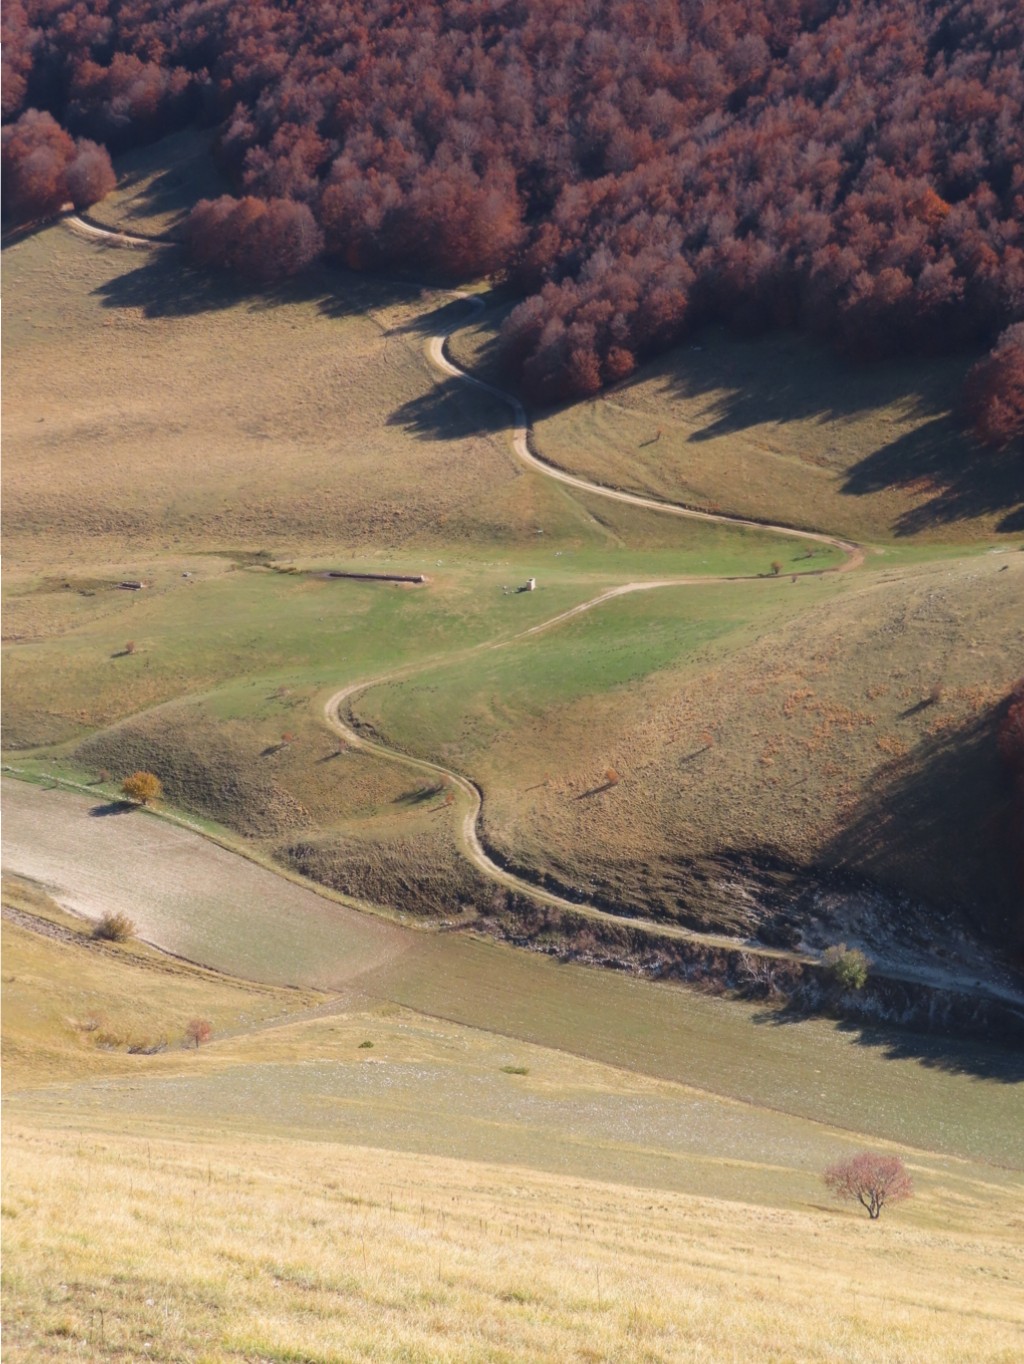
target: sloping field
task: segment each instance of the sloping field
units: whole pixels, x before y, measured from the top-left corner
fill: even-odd
[[[959,1364],[965,1357],[988,1364],[1012,1364],[1023,1326],[1018,1201],[970,1199],[968,1218],[955,1231],[893,1221],[878,1226],[832,1210],[766,1209],[502,1168],[323,1144],[205,1134],[201,1151],[187,1135],[59,1132],[9,1125],[4,1146],[16,1186],[5,1208],[6,1355],[13,1362],[74,1358],[230,1361],[429,1361],[433,1364],[519,1361],[660,1364],[693,1360],[874,1364]],[[968,1210],[948,1185],[937,1196]]]
[[[641,367],[636,375],[602,396],[535,416],[536,445],[551,461],[604,484],[784,524],[830,530],[860,540],[910,539],[933,543],[1018,534],[1024,528],[1022,491],[1011,464],[978,458],[957,424],[953,403],[960,390],[967,356],[852,366],[810,340],[791,334],[744,341],[712,329],[696,343],[680,347]],[[452,354],[461,364],[499,382],[493,338],[506,310],[500,306],[453,337]]]
[[[86,800],[6,781],[5,806],[9,868],[45,884],[59,902],[89,913],[111,908],[131,913],[143,935],[196,960],[260,980],[343,988],[354,982],[359,995],[507,1037],[513,1049],[519,1040],[811,1119],[905,1143],[1014,1166],[1024,1162],[1019,1125],[1019,1058],[1000,1050],[886,1032],[848,1032],[825,1020],[789,1021],[780,1013],[602,971],[568,966],[465,935],[416,933],[358,914],[296,887],[187,831],[137,813],[93,819]],[[142,887],[133,872],[143,858],[148,870]]]
[[[103,942],[91,937],[91,922],[65,912],[34,885],[5,875],[3,887],[3,932],[4,972],[2,1050],[6,1094],[95,1075],[137,1075],[141,1057],[182,1045],[190,1018],[206,1018],[218,1038],[324,1004],[324,995],[308,990],[285,989],[232,978],[182,961],[135,939],[120,943]]]
[[[786,1043],[763,1052],[737,1032],[737,1011],[676,991],[623,982],[452,938],[424,938],[432,953],[410,977],[411,953],[379,976],[393,999],[412,985],[490,1020],[480,1029],[347,996],[307,1015],[254,1027],[266,1012],[304,1002],[170,962],[139,946],[97,950],[79,936],[60,941],[5,923],[5,1041],[19,1066],[6,1091],[4,1221],[5,1354],[11,1359],[304,1360],[600,1360],[779,1359],[838,1361],[960,1360],[1010,1361],[1024,1318],[1018,1229],[1024,1217],[1019,1130],[994,1165],[899,1143],[915,1182],[915,1200],[875,1223],[822,1201],[820,1168],[862,1144],[865,1137],[776,1107],[802,1071],[806,1101],[823,1109],[830,1094],[849,1121],[906,1118],[922,1137],[981,1149],[995,1138],[1009,1085],[943,1070],[875,1055],[822,1027],[761,1031]],[[151,1018],[188,1006],[225,1025],[204,1048],[132,1056],[82,1026],[83,1003],[114,1027],[142,989]],[[649,1050],[655,1070],[673,1047],[679,1072],[771,1081],[762,1098],[737,1098],[643,1073]],[[492,1029],[499,1019],[513,1032],[556,1026],[561,1044],[616,1045],[640,1065],[614,1066]],[[971,1090],[972,1127],[949,1126]],[[632,1016],[618,985],[635,988]]]
[[[107,911],[127,913],[137,923],[140,934],[172,952],[238,976],[275,983],[337,988],[407,948],[414,935],[398,927],[332,902],[255,865],[189,831],[139,811],[113,811],[107,802],[5,781],[3,803],[5,858],[8,868],[41,884],[64,906],[95,919]]]
[[[1010,815],[1000,777],[993,716],[1018,674],[1024,646],[1019,606],[1024,592],[1024,558],[1009,553],[783,587],[789,599],[741,585],[660,591],[608,604],[551,634],[361,695],[355,711],[400,746],[432,754],[483,782],[487,836],[507,857],[539,877],[553,870],[560,883],[647,914],[729,924],[744,932],[757,922],[757,908],[735,885],[745,863],[773,855],[781,870],[798,863],[867,874],[967,915],[1005,940],[1024,930],[1004,844]],[[945,800],[953,784],[970,799]]]
[[[6,525],[21,565],[105,560],[132,551],[297,544],[378,549],[418,538],[451,544],[473,529],[476,538],[506,537],[534,520],[533,494],[522,481],[480,400],[469,394],[433,402],[429,372],[417,332],[403,331],[426,311],[417,290],[331,276],[314,277],[274,298],[261,298],[188,271],[173,250],[151,256],[105,250],[56,226],[6,249]],[[427,392],[423,431],[414,410]],[[435,425],[447,433],[444,441],[429,436]]]

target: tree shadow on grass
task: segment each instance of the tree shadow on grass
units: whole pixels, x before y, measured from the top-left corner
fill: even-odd
[[[408,335],[425,337],[447,335],[470,322],[476,320],[480,313],[480,307],[468,298],[452,299],[393,328],[393,335]]]
[[[1014,875],[1010,850],[1012,834],[1012,794],[998,755],[996,730],[1006,703],[997,703],[960,726],[926,737],[909,756],[883,770],[829,845],[824,859],[828,865],[852,868],[882,883],[906,884],[912,875],[914,895],[958,915],[1007,955],[1024,947],[1024,897]]]
[[[146,318],[171,318],[195,316],[243,306],[255,314],[290,305],[315,305],[323,316],[340,320],[420,296],[416,286],[358,275],[324,266],[274,285],[259,285],[222,271],[200,269],[189,264],[183,250],[168,250],[153,254],[140,266],[117,275],[93,291],[106,309],[137,308]]]
[[[928,1068],[951,1074],[991,1080],[1004,1084],[1015,1084],[1024,1081],[1024,1052],[994,1043],[977,1042],[957,1037],[931,1035],[893,1027],[842,1020],[835,1023],[836,1030],[849,1037],[859,1046],[876,1050],[887,1060],[914,1060]],[[753,1015],[753,1021],[761,1026],[783,1027],[807,1022],[811,1016],[805,1009],[795,1008],[767,1009]]]
[[[512,420],[508,406],[496,397],[453,377],[439,381],[425,392],[403,404],[388,417],[386,425],[400,427],[420,440],[464,440],[476,436],[492,434],[507,430]]]
[[[664,371],[664,386],[669,396],[689,402],[707,396],[706,420],[688,438],[697,443],[739,433],[761,425],[812,419],[824,425],[892,404],[910,405],[914,415],[926,416],[945,410],[949,390],[915,385],[908,366],[855,366],[794,333],[782,333],[752,341],[734,338],[722,328],[713,328],[700,335],[698,344],[684,344],[653,364]]]
[[[751,342],[732,339],[720,328],[700,336],[701,345],[680,347],[660,361],[667,395],[685,401],[708,398],[702,424],[688,438],[697,443],[744,432],[760,425],[812,420],[826,427],[860,415],[892,410],[920,424],[872,452],[849,469],[840,490],[857,498],[900,487],[928,498],[897,517],[892,529],[901,537],[975,517],[1004,513],[997,530],[1006,533],[1024,531],[1024,467],[1019,456],[984,454],[962,433],[950,410],[974,355],[967,354],[928,361],[909,359],[870,364],[851,363],[794,334],[781,334]],[[841,430],[827,437],[841,440]]]
[[[90,808],[89,813],[90,817],[100,818],[128,813],[138,808],[132,801],[114,800]]]
[[[929,494],[926,501],[902,513],[893,524],[897,534],[902,536],[980,516],[1004,513],[996,528],[1003,533],[1024,532],[1024,460],[1013,452],[982,454],[956,435],[948,418],[938,417],[865,457],[849,471],[841,491],[856,496],[870,495],[895,487],[918,486]]]

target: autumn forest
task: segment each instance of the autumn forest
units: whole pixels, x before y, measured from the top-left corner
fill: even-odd
[[[187,223],[187,245],[198,263],[245,272],[260,285],[299,271],[323,255],[356,270],[416,270],[449,280],[499,276],[522,298],[502,328],[504,362],[527,395],[542,403],[584,397],[630,375],[638,363],[713,321],[747,334],[796,327],[857,360],[942,352],[991,353],[969,372],[962,407],[982,443],[1011,459],[1024,430],[1024,12],[1015,0],[532,0],[253,0],[8,0],[4,7],[4,166],[6,215],[17,224],[95,202],[114,185],[109,156],[194,122],[218,129],[218,157],[236,195],[199,203]]]

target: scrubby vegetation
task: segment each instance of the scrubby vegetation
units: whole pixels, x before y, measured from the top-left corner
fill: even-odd
[[[149,805],[160,799],[163,793],[162,783],[156,775],[148,771],[138,770],[125,777],[121,785],[121,791],[126,799],[140,805]]]
[[[869,961],[863,952],[855,948],[849,948],[841,942],[829,948],[823,955],[823,962],[829,979],[839,990],[861,990],[867,982],[869,969]]]
[[[119,912],[106,912],[97,921],[93,929],[93,937],[99,940],[123,943],[135,937],[137,930],[135,922],[126,914]]]

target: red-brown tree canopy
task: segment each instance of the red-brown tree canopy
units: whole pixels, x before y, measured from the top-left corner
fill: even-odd
[[[308,206],[285,199],[261,199],[250,195],[240,199],[224,196],[216,200],[200,200],[186,221],[186,235],[193,257],[201,264],[232,269],[261,283],[270,283],[298,273],[318,257],[323,248],[323,237]]]
[[[1024,324],[1018,323],[1006,329],[1001,335],[992,351],[970,371],[965,388],[965,401],[974,432],[981,442],[997,450],[1003,450],[1024,439]]]
[[[69,200],[77,208],[84,208],[102,198],[114,186],[115,180],[108,151],[88,139],[75,140],[47,113],[30,108],[15,122],[4,126],[2,143],[3,187],[6,212],[18,222],[54,215]]]
[[[867,1210],[870,1218],[876,1220],[886,1205],[911,1198],[913,1191],[911,1176],[900,1158],[864,1151],[831,1165],[823,1174],[823,1181],[832,1194],[840,1200],[858,1202]]]
[[[725,0],[420,0],[254,0],[242,5],[210,0],[9,0],[4,9],[5,110],[48,109],[68,131],[118,149],[199,117],[220,126],[219,152],[240,196],[304,205],[322,230],[326,251],[352,266],[433,269],[454,278],[503,272],[526,297],[505,328],[508,360],[535,396],[551,399],[586,394],[629,373],[635,362],[712,317],[747,331],[794,324],[864,357],[988,344],[1024,314],[1024,12],[1001,0]]]

